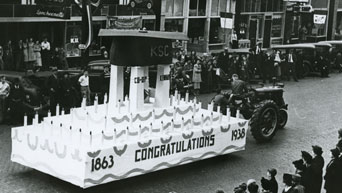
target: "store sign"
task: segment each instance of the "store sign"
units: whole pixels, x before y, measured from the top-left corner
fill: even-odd
[[[71,6],[71,0],[37,0],[35,1],[37,5],[48,5],[63,6]]]
[[[164,64],[172,64],[172,44],[171,40],[159,39],[154,38],[130,37],[119,37],[114,39],[111,51],[111,63],[116,64],[122,66],[146,66]]]
[[[40,6],[37,8],[36,15],[39,16],[43,16],[56,18],[65,19],[70,19],[70,8],[57,6]]]
[[[140,29],[142,26],[142,17],[140,16],[136,17],[108,17],[107,24],[107,29]]]
[[[221,28],[232,29],[233,27],[233,15],[232,13],[222,12],[220,14],[220,18]]]
[[[314,24],[325,24],[326,18],[327,16],[326,15],[318,14],[314,14]]]
[[[289,2],[303,3],[307,3],[310,1],[308,0],[286,0]]]

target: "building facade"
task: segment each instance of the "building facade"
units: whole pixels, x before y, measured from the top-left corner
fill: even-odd
[[[221,28],[220,17],[221,12],[234,14],[235,10],[235,0],[162,0],[161,9],[161,31],[181,32],[187,34],[189,38],[186,47],[190,50],[201,52],[208,52],[217,49],[221,49],[225,46],[228,46],[230,41],[229,39],[232,29]]]

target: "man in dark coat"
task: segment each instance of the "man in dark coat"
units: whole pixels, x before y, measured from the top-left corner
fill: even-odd
[[[266,190],[271,193],[278,193],[278,184],[275,178],[276,174],[277,174],[277,170],[273,168],[267,171],[267,179],[263,178],[261,179],[261,183],[264,190]]]
[[[48,79],[46,83],[46,87],[48,90],[50,101],[50,110],[52,115],[54,115],[56,112],[56,106],[58,102],[58,97],[60,93],[60,84],[59,80],[57,76],[57,69],[53,69],[53,73]]]
[[[293,51],[294,50],[290,50],[286,57],[286,61],[287,63],[288,69],[286,73],[288,81],[289,79],[290,81],[290,76],[291,74],[293,78],[296,82],[298,81],[297,76],[296,70],[297,58]]]
[[[322,181],[323,172],[324,162],[322,155],[323,152],[321,147],[319,146],[312,146],[313,154],[314,152],[314,157],[312,160],[312,166],[314,173],[314,177],[313,175],[314,181],[315,182],[311,185],[314,186],[314,192],[311,193],[321,193]]]
[[[292,180],[292,175],[290,174],[286,174],[286,172],[283,176],[283,182],[285,186],[282,192],[283,193],[297,193],[297,191],[293,185]]]
[[[326,193],[339,193],[341,192],[339,178],[340,180],[338,172],[339,166],[338,161],[338,157],[340,153],[338,149],[336,148],[331,150],[331,160],[326,167],[326,173],[324,177],[325,181],[325,183],[324,188],[326,189]]]
[[[220,68],[226,73],[228,73],[229,65],[229,59],[228,48],[225,48],[224,51],[219,54],[217,63],[219,68]]]
[[[10,108],[11,120],[12,124],[20,123],[18,122],[21,120],[22,120],[24,114],[23,111],[22,104],[25,97],[24,91],[22,87],[19,84],[19,78],[15,79],[13,87],[11,90],[9,97],[10,103]]]
[[[305,166],[305,169],[302,176],[302,184],[305,188],[305,193],[313,193],[314,191],[314,186],[311,184],[313,184],[315,180],[314,179],[314,170],[312,166],[312,159],[313,159],[311,155],[307,152],[306,151],[302,151],[302,156],[303,162]]]
[[[212,100],[214,104],[214,111],[217,111],[217,107],[220,106],[221,111],[225,116],[226,112],[226,108],[228,104],[228,100],[223,94],[221,91],[221,89],[217,89],[216,94]]]
[[[61,85],[61,95],[63,99],[61,102],[62,102],[62,105],[65,111],[65,112],[69,112],[70,108],[74,107],[75,105],[74,94],[73,90],[74,91],[73,85],[70,78],[68,73],[65,73],[60,85]]]

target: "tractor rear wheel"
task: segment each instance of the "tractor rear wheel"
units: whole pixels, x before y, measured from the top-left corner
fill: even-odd
[[[261,101],[254,111],[249,124],[253,137],[259,142],[267,142],[271,140],[274,136],[276,134],[279,118],[279,111],[278,107],[274,101],[270,100],[263,100],[265,101]]]
[[[286,124],[288,119],[288,115],[286,110],[284,109],[280,109],[279,112],[279,118],[278,125],[278,129],[282,129],[284,128]]]

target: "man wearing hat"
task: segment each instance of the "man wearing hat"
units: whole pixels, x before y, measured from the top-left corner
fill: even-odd
[[[303,171],[302,180],[302,184],[305,188],[305,193],[313,193],[314,191],[314,186],[312,185],[314,182],[314,171],[312,165],[312,157],[308,152],[304,151],[302,151],[302,159],[305,166],[305,170]]]
[[[49,95],[50,101],[50,110],[52,115],[54,115],[56,110],[56,106],[58,102],[60,91],[60,82],[57,75],[57,68],[53,68],[52,70],[53,72],[51,76],[49,77],[48,78],[46,84],[46,88],[48,88]]]
[[[296,193],[298,192],[294,189],[292,181],[292,175],[290,174],[285,173],[283,176],[283,182],[285,186],[283,192],[284,193]]]
[[[268,190],[271,193],[277,193],[278,191],[278,184],[275,178],[276,174],[277,174],[277,170],[273,168],[272,169],[268,169],[267,172],[267,179],[263,178],[261,180],[261,184],[264,190]]]
[[[335,149],[331,149],[330,152],[331,160],[326,167],[326,173],[324,177],[325,181],[324,188],[326,189],[326,193],[340,193],[341,191],[340,186],[341,186],[339,181],[340,177],[338,171],[339,166],[338,161],[337,162],[340,152],[336,147]]]
[[[322,154],[323,152],[321,147],[316,145],[315,145],[311,147],[314,154],[314,158],[312,160],[312,166],[314,173],[314,177],[313,175],[314,181],[313,185],[314,187],[314,192],[312,193],[319,193],[321,192],[322,182],[323,170],[324,164],[324,160],[322,156]]]
[[[228,73],[229,65],[229,58],[228,47],[225,47],[223,52],[220,53],[218,57],[218,67],[222,69],[225,73]]]
[[[305,189],[303,185],[301,185],[301,176],[297,174],[293,174],[295,175],[292,175],[292,179],[294,188],[297,192],[298,193],[305,193]]]

